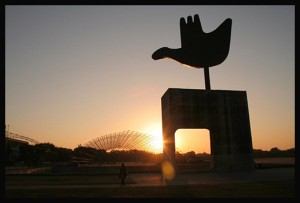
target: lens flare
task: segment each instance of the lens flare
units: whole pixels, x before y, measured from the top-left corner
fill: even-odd
[[[175,170],[172,164],[168,161],[164,161],[162,164],[162,171],[164,178],[168,180],[172,180],[175,176]]]

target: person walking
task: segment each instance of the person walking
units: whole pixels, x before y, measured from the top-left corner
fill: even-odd
[[[125,179],[127,175],[127,171],[125,166],[123,162],[121,165],[121,166],[119,174],[120,184],[120,186],[125,186]]]

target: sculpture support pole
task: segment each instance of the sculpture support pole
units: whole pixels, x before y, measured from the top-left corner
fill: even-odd
[[[207,90],[211,90],[210,83],[209,71],[209,67],[204,67],[205,82],[205,89]]]

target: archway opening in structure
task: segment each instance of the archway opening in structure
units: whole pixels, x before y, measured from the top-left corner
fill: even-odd
[[[178,129],[175,134],[175,155],[177,165],[184,164],[189,164],[192,168],[188,170],[211,169],[210,159],[211,161],[211,154],[210,135],[209,130],[205,129]],[[194,165],[195,166],[191,166],[191,164]]]

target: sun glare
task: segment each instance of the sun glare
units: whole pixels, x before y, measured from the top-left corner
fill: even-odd
[[[152,136],[153,136],[154,139],[153,140],[150,144],[152,149],[154,153],[162,153],[163,144],[162,129],[156,126],[151,128],[150,128],[146,130],[146,133]]]
[[[162,152],[162,145],[163,147],[162,138],[162,131],[158,129],[159,130],[154,130],[151,132],[150,133],[153,137],[154,135],[154,141],[153,139],[152,146],[153,150],[155,153],[159,153]]]

